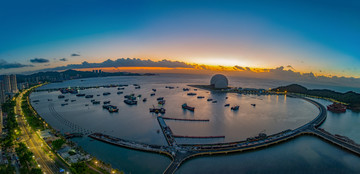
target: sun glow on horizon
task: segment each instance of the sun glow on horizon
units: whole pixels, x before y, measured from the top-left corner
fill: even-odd
[[[203,59],[197,58],[191,59],[191,63],[202,64],[212,66],[237,66],[235,65],[242,66],[249,66],[249,63],[245,61],[239,59],[231,58],[227,58],[223,57],[225,58],[201,58]]]

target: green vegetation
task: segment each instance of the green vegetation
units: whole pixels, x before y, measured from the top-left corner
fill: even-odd
[[[30,169],[30,165],[31,167],[35,162],[33,158],[32,159],[33,154],[27,147],[24,143],[20,143],[19,142],[18,147],[15,148],[15,151],[19,158],[19,160],[23,168],[26,170]]]
[[[323,89],[316,89],[310,90],[300,85],[295,84],[291,84],[293,85],[284,86],[273,89],[272,90],[272,91],[279,92],[286,92],[284,91],[295,93],[324,98],[331,99],[348,104],[348,105],[350,109],[359,110],[360,108],[360,94],[351,91],[344,93],[336,92],[331,90]]]
[[[44,126],[42,121],[40,117],[32,108],[29,104],[27,99],[31,91],[29,91],[23,95],[22,102],[22,110],[26,119],[28,123],[32,128],[32,129],[37,130],[39,129],[42,130],[44,129]]]
[[[8,101],[2,105],[2,111],[8,115],[7,120],[7,124],[6,122],[5,128],[8,132],[1,142],[2,146],[6,148],[10,147],[14,145],[14,142],[17,137],[17,135],[16,133],[20,132],[19,126],[18,125],[16,121],[14,110],[13,108],[14,108],[16,104],[15,101]]]
[[[57,150],[61,148],[64,143],[65,145],[65,140],[61,139],[58,139],[52,142],[52,146],[53,150]]]
[[[79,162],[77,163],[73,163],[71,166],[71,172],[75,174],[84,174],[82,173],[91,174],[96,174],[98,173],[94,171],[89,168],[85,162]]]
[[[8,165],[0,165],[0,173],[9,174],[15,173],[15,168],[10,164],[6,164]]]

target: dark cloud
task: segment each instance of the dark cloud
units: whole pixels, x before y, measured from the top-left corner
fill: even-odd
[[[101,63],[90,63],[85,61],[80,64],[70,64],[66,66],[58,67],[51,70],[60,70],[73,69],[90,68],[94,68],[113,67],[162,67],[166,67],[175,68],[179,67],[188,68],[192,68],[194,67],[183,62],[166,60],[156,61],[148,60],[144,60],[133,58],[132,59],[128,58],[120,58],[116,60],[111,60],[109,59]]]
[[[67,61],[67,59],[65,58],[62,58],[58,60],[62,61]]]
[[[240,70],[244,71],[245,69],[245,68],[237,65],[233,67],[235,68],[233,69]]]
[[[0,69],[4,69],[19,68],[28,67],[32,67],[32,65],[26,65],[18,63],[8,63],[7,61],[0,59]]]
[[[290,69],[294,70],[296,69],[291,66],[291,65],[287,65],[289,66],[285,66]]]
[[[33,58],[35,59],[31,59],[30,62],[33,63],[47,63],[50,61],[48,59],[40,58]]]
[[[73,53],[73,54],[70,55],[72,56],[80,56],[80,54]]]

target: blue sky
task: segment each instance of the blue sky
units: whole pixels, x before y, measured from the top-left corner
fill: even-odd
[[[0,59],[10,63],[19,63],[33,66],[21,68],[4,69],[0,71],[17,72],[51,67],[62,66],[70,63],[93,62],[101,62],[107,59],[114,59],[124,57],[133,57],[144,59],[160,60],[165,59],[204,64],[234,65],[264,68],[271,68],[290,65],[300,72],[312,72],[320,74],[327,74],[360,77],[360,17],[360,1],[354,1],[246,1],[141,1],[76,1],[65,0],[61,1],[2,1],[0,7],[0,20],[3,27],[0,28]],[[35,64],[29,61],[35,58],[49,59],[49,62]],[[82,56],[71,56],[74,52]],[[64,57],[69,61],[58,61]]]

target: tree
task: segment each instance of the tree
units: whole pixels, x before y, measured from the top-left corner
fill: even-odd
[[[65,145],[65,140],[61,139],[57,139],[59,140],[56,140],[52,142],[52,146],[54,150],[57,150],[61,148],[64,143]]]
[[[73,173],[83,174],[84,173],[88,173],[90,172],[88,167],[87,166],[84,162],[76,162],[78,163],[73,163],[71,166],[73,170]]]
[[[10,164],[6,165],[2,164],[4,165],[0,165],[0,173],[13,174],[15,173],[15,168],[11,165]]]

